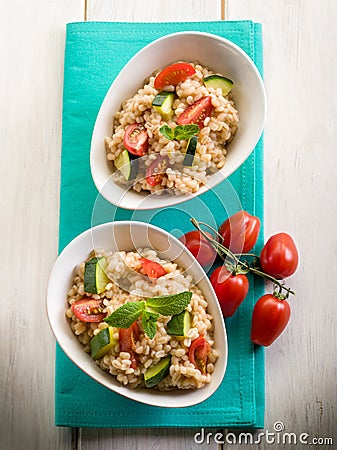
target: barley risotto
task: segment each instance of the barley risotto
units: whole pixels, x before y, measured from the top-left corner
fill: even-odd
[[[192,277],[188,275],[175,263],[160,259],[153,249],[139,249],[133,252],[110,252],[96,248],[87,260],[81,263],[76,269],[72,287],[68,293],[68,307],[65,314],[70,320],[71,329],[98,366],[112,375],[121,383],[131,388],[144,387],[165,391],[175,389],[194,389],[201,388],[211,381],[214,365],[219,355],[214,347],[213,334],[213,318],[207,311],[207,302],[199,288],[194,285]]]
[[[112,136],[105,138],[106,158],[111,161],[114,181],[128,185],[138,192],[146,191],[160,195],[164,193],[174,194],[195,193],[207,182],[207,176],[222,168],[225,164],[228,144],[236,133],[239,121],[239,115],[234,103],[231,92],[233,81],[197,63],[177,62],[151,75],[133,97],[127,99],[122,103],[121,108],[114,116]]]

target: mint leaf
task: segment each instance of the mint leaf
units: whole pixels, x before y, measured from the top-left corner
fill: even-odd
[[[156,323],[157,319],[160,315],[152,311],[144,310],[142,314],[142,324],[145,334],[151,339],[155,338],[156,332]]]
[[[184,292],[167,296],[154,297],[147,300],[146,302],[146,306],[159,313],[162,315],[167,316],[179,314],[181,312],[186,309],[190,302],[191,301],[192,293],[188,291]]]
[[[178,125],[174,130],[174,138],[178,140],[187,140],[191,137],[198,134],[200,131],[198,125],[194,124],[187,124],[185,125]]]
[[[167,125],[163,125],[159,130],[163,136],[169,140],[173,140],[174,138],[174,130]]]
[[[184,292],[172,295],[155,297],[149,298],[146,302],[144,301],[128,302],[118,308],[109,316],[103,320],[111,326],[121,328],[128,328],[141,316],[144,333],[152,340],[156,334],[156,322],[160,314],[164,316],[176,315],[184,311],[190,302],[191,301],[192,293],[188,291]],[[150,310],[146,308],[152,308]]]
[[[181,140],[187,140],[191,137],[198,134],[200,131],[199,127],[195,124],[186,124],[184,125],[179,125],[177,126],[173,129],[171,128],[167,125],[163,125],[160,129],[160,131],[164,137],[165,137],[169,140],[174,140],[172,139]]]
[[[129,328],[139,317],[143,312],[145,308],[145,301],[137,301],[135,302],[130,302],[126,303],[114,311],[111,315],[103,320],[111,326],[121,328]]]

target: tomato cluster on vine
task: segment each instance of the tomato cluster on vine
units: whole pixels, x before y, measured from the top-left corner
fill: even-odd
[[[260,221],[258,217],[251,215],[245,211],[239,211],[224,221],[217,231],[208,225],[195,219],[190,220],[197,230],[186,233],[180,239],[191,252],[206,271],[211,268],[218,256],[224,261],[221,266],[214,269],[210,275],[210,281],[217,296],[224,318],[231,317],[237,310],[248,294],[249,286],[247,272],[262,277],[274,283],[274,293],[263,295],[255,304],[252,315],[251,340],[256,344],[267,346],[271,345],[282,333],[290,318],[290,308],[287,298],[294,292],[284,284],[284,279],[294,274],[298,266],[299,255],[296,245],[292,237],[286,233],[278,233],[270,237],[263,247],[259,256],[250,253],[257,241],[260,230]],[[209,231],[204,231],[201,226],[206,227]]]

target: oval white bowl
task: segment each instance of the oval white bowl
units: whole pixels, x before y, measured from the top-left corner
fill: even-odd
[[[140,222],[121,221],[107,223],[92,228],[82,233],[69,243],[56,260],[49,279],[47,301],[47,311],[50,324],[54,334],[61,348],[72,361],[89,376],[112,391],[139,402],[151,405],[165,407],[184,407],[193,405],[204,401],[214,393],[220,384],[225,373],[227,362],[227,340],[225,327],[220,308],[212,287],[202,268],[192,255],[179,240],[165,231],[155,226]],[[180,390],[169,392],[161,392],[151,389],[130,389],[120,384],[114,377],[97,367],[89,354],[85,353],[78,339],[71,330],[69,322],[65,315],[67,304],[67,293],[71,287],[75,268],[78,264],[86,259],[93,248],[104,248],[112,251],[129,250],[145,247],[151,247],[157,251],[160,257],[176,262],[194,277],[208,302],[208,310],[214,319],[215,330],[214,334],[215,346],[220,355],[215,365],[215,369],[210,382],[204,388],[195,390]]]
[[[265,121],[266,107],[265,91],[262,79],[255,65],[245,52],[232,42],[216,35],[198,32],[181,32],[165,36],[149,44],[140,51],[129,61],[116,78],[108,91],[99,111],[94,128],[92,137],[90,159],[91,171],[94,182],[98,190],[104,198],[113,204],[126,209],[150,209],[164,207],[180,203],[205,192],[225,179],[239,167],[247,158],[253,150],[261,135]],[[235,84],[232,90],[234,100],[240,116],[239,128],[233,140],[229,145],[227,158],[225,166],[219,171],[209,176],[207,186],[202,187],[196,194],[178,196],[174,195],[150,195],[144,192],[138,193],[133,190],[114,183],[111,178],[111,169],[108,163],[104,146],[104,138],[111,135],[113,115],[120,109],[121,103],[127,98],[133,96],[143,84],[143,80],[156,70],[164,67],[177,60],[192,61],[198,61],[203,65],[233,80]]]

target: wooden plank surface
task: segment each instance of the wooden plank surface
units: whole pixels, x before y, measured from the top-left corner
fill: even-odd
[[[81,20],[83,16],[83,0],[66,1],[34,0],[27,2],[14,0],[1,2],[1,53],[2,57],[0,74],[1,94],[1,129],[0,200],[2,217],[0,223],[1,251],[6,263],[1,265],[0,278],[2,314],[0,357],[1,366],[0,383],[0,450],[34,450],[71,449],[72,438],[70,429],[57,429],[54,425],[54,356],[55,342],[47,320],[45,306],[47,281],[51,267],[57,255],[59,176],[61,137],[61,115],[65,22],[72,20]]]
[[[337,162],[336,144],[337,140],[337,91],[332,87],[336,85],[337,65],[337,31],[336,27],[337,7],[335,2],[331,0],[320,2],[314,0],[277,2],[270,2],[263,0],[228,0],[228,17],[235,20],[249,18],[263,23],[264,35],[265,82],[267,91],[268,110],[265,131],[265,235],[269,236],[280,230],[288,231],[296,237],[301,253],[301,267],[290,282],[298,294],[291,300],[292,312],[291,321],[284,335],[266,351],[266,397],[267,403],[266,428],[273,432],[273,424],[277,421],[282,421],[286,432],[307,433],[311,436],[333,437],[337,446],[336,425],[337,402],[336,383],[336,350],[337,336],[334,274],[330,275],[337,266],[336,202],[337,192],[335,169]],[[263,450],[269,448],[266,444],[258,447]]]
[[[150,0],[87,0],[87,20],[133,21],[147,22],[156,21],[196,21],[219,20],[221,16],[221,0],[172,0],[168,1]]]
[[[84,450],[175,449],[218,448],[215,443],[200,445],[194,443],[194,430],[109,430],[85,429],[72,432],[53,425],[54,343],[45,315],[45,293],[49,272],[57,254],[58,204],[61,126],[62,79],[65,22],[83,19],[86,2],[88,20],[120,20],[143,21],[178,20],[215,20],[221,18],[220,0],[191,0],[163,2],[156,0],[76,0],[71,2],[34,0],[27,2],[1,0],[2,55],[1,126],[2,159],[0,167],[1,206],[0,237],[4,257],[0,280],[3,309],[0,354],[1,367],[0,386],[0,450],[65,449]],[[267,352],[267,400],[266,429],[272,432],[275,421],[283,422],[286,432],[308,433],[311,437],[333,437],[336,445],[336,320],[334,270],[337,265],[336,201],[337,185],[335,178],[337,133],[336,129],[337,97],[336,83],[337,67],[336,5],[332,0],[271,2],[264,0],[227,0],[227,18],[232,19],[250,18],[264,23],[265,73],[268,102],[268,113],[265,131],[265,222],[266,236],[283,229],[295,236],[301,251],[301,268],[291,283],[298,293],[292,301],[292,320],[285,333]],[[263,439],[260,445],[222,445],[223,449],[269,449],[274,447]],[[328,446],[311,445],[310,448],[333,448]],[[276,444],[275,448],[292,448]]]

